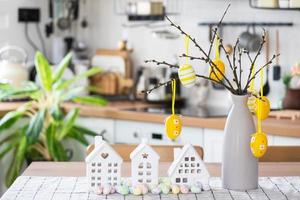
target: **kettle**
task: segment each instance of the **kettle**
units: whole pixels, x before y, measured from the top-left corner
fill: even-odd
[[[6,46],[0,49],[0,83],[11,84],[12,86],[17,88],[22,86],[23,82],[27,81],[29,77],[29,73],[26,67],[27,55],[25,51],[21,48],[16,46]]]

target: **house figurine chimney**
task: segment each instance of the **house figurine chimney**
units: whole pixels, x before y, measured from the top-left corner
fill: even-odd
[[[103,137],[101,136],[95,136],[95,147],[99,146],[103,141]]]
[[[180,154],[181,150],[181,148],[174,148],[174,159],[178,158]]]

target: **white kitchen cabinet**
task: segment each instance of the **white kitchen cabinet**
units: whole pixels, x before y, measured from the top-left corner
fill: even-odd
[[[115,128],[114,120],[112,119],[95,118],[91,117],[81,117],[77,119],[77,124],[92,130],[98,134],[103,133],[104,138],[110,143],[113,143],[114,141],[114,126]],[[92,144],[94,142],[93,139],[95,138],[91,137],[90,136],[89,140]]]
[[[168,139],[165,133],[165,128],[164,124],[154,123],[149,123],[132,121],[122,120],[117,120],[115,123],[115,143],[128,143],[126,144],[136,143],[134,144],[140,143],[142,137],[147,138],[150,144],[162,145],[179,144],[184,144],[188,142],[193,143],[191,144],[203,146],[204,142],[203,141],[203,129],[199,128],[183,127],[181,136],[175,141],[172,141]]]
[[[274,134],[273,138],[274,136],[274,145],[279,146],[300,146],[300,138],[292,137],[276,136]]]
[[[223,146],[224,132],[223,130],[209,129],[204,129],[204,161],[207,162],[221,162],[222,160],[222,151]]]
[[[110,143],[114,143],[114,127],[115,127],[113,119],[94,118],[90,117],[81,117],[79,118],[78,118],[76,123],[79,125],[89,129],[99,134],[103,133],[104,138]],[[86,154],[86,147],[78,142],[73,141],[75,140],[70,140],[67,142],[65,142],[65,147],[68,149],[72,149],[73,152],[72,161],[84,161]],[[90,136],[86,136],[87,139],[90,144],[94,144],[94,137]]]

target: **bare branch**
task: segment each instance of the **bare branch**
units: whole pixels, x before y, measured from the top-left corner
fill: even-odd
[[[279,56],[281,55],[279,54],[275,54],[277,55],[273,55],[273,56],[267,63],[257,70],[254,74],[249,80],[247,83],[247,87],[245,87],[244,91],[248,91],[247,90],[251,81],[256,78],[257,74],[266,67],[270,67],[268,66],[273,63],[274,59]]]
[[[227,13],[228,10],[231,5],[232,4],[229,4],[226,9],[221,18],[216,28],[214,28],[213,33],[213,37],[211,38],[210,45],[208,53],[208,56],[210,56],[210,52],[211,53],[214,41],[217,34],[218,29],[222,24],[224,18]]]
[[[185,58],[189,58],[191,60],[201,60],[205,61],[206,59],[203,57],[199,57],[191,56],[184,54],[183,54],[180,56],[178,57]]]
[[[140,92],[143,93],[149,94],[154,90],[159,88],[163,86],[167,86],[167,85],[171,84],[174,79],[172,79],[168,81],[167,82],[159,83],[152,88],[148,90],[144,90]],[[178,80],[178,78],[175,78],[175,80]]]
[[[161,65],[165,65],[171,68],[179,68],[179,66],[177,65],[171,64],[164,61],[149,60],[146,60],[143,62],[148,63],[154,63],[158,66]]]
[[[254,59],[252,60],[248,76],[247,80],[247,84],[245,85],[244,92],[246,89],[246,92],[251,81],[249,81],[251,77],[253,68],[255,65],[256,61],[258,57],[261,53],[263,47],[266,41],[266,32],[264,29],[264,32],[262,36],[262,40],[260,44],[259,50],[258,50],[256,55]]]

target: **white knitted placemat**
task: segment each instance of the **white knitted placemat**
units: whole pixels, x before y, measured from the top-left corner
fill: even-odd
[[[119,194],[115,194],[106,196],[102,195],[96,195],[90,192],[87,192],[87,181],[85,177],[40,177],[20,176],[2,197],[1,200],[31,200],[35,199],[38,200],[99,200],[103,199],[114,200],[188,200],[300,200],[300,177],[259,177],[259,189],[244,191],[230,191],[221,188],[221,181],[219,177],[214,177],[210,178],[207,190],[197,194],[189,193],[191,194],[183,194],[175,195],[171,194],[167,195],[162,194],[158,195],[148,194],[144,196],[135,196],[131,195],[123,196]]]

